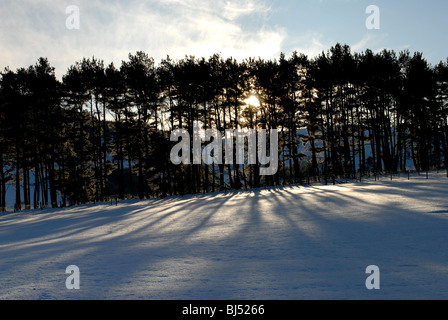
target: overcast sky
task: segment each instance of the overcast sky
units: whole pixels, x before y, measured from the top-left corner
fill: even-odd
[[[422,52],[430,63],[435,64],[448,57],[448,40],[446,34],[448,30],[448,1],[442,0],[242,0],[81,0],[0,0],[0,69],[8,66],[14,70],[19,67],[26,67],[35,63],[39,57],[47,57],[59,77],[66,72],[67,68],[84,57],[89,58],[93,56],[104,60],[106,64],[113,62],[119,67],[129,54],[141,50],[146,52],[158,62],[168,55],[175,59],[190,55],[207,58],[216,53],[241,59],[250,57],[277,58],[283,51],[288,57],[295,49],[312,57],[338,43],[351,45],[353,52],[361,52],[368,48],[377,51],[385,48],[400,51],[405,49]],[[366,28],[366,21],[370,15],[365,12],[368,5],[376,5],[380,10],[380,30]],[[74,26],[73,11],[66,11],[71,4],[79,8],[79,29],[68,29],[67,24]]]

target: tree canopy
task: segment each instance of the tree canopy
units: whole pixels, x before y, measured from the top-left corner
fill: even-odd
[[[56,78],[54,70],[46,58],[39,58],[35,65],[13,71],[6,68],[0,75],[0,209],[7,210],[6,192],[8,185],[16,186],[15,208],[19,209],[44,206],[64,206],[110,199],[145,198],[301,183],[311,178],[327,180],[339,177],[354,178],[373,173],[394,173],[414,168],[418,171],[448,168],[448,60],[435,66],[430,65],[421,53],[391,51],[352,53],[349,46],[338,44],[314,58],[295,52],[288,58],[283,54],[277,59],[269,60],[250,58],[240,61],[216,54],[208,58],[188,57],[175,61],[167,57],[158,64],[144,52],[133,53],[119,67],[96,58],[84,59],[70,66],[61,81]],[[174,143],[170,141],[170,132],[181,127],[193,133],[194,123],[199,121],[203,129],[228,130],[242,128],[279,130],[279,171],[273,176],[260,176],[260,163],[240,165],[222,164],[196,164],[175,166],[170,160],[170,151]]]

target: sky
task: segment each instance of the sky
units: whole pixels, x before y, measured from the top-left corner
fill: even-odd
[[[35,64],[39,57],[46,57],[55,69],[59,79],[75,61],[94,57],[104,60],[105,64],[113,62],[118,68],[131,52],[144,51],[154,58],[157,63],[168,56],[174,59],[181,59],[187,55],[207,58],[216,53],[242,60],[250,57],[270,59],[278,58],[282,52],[289,56],[295,51],[314,57],[338,43],[350,45],[353,52],[360,52],[370,49],[376,52],[386,49],[401,51],[421,52],[432,65],[448,59],[448,43],[446,33],[448,29],[448,1],[444,0],[215,0],[6,0],[0,0],[0,71],[7,67],[13,70]],[[372,19],[373,12],[365,10],[372,5],[378,7],[379,19]],[[379,22],[379,29],[370,29],[365,25],[367,21]]]

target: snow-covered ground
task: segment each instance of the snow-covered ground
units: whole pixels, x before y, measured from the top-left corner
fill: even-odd
[[[367,299],[448,299],[448,179],[445,173],[431,173],[428,181],[424,175],[391,179],[385,177],[376,182],[372,180],[335,186],[290,187],[157,200],[121,202],[118,206],[107,204],[54,210],[32,211],[0,216],[0,299],[187,299],[228,300]],[[377,265],[380,269],[381,290],[367,290],[365,283],[367,278],[366,266]],[[66,289],[66,267],[74,264],[80,269],[80,290]]]

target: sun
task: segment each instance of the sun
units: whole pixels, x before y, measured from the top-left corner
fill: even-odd
[[[256,107],[260,107],[260,103],[259,99],[255,96],[254,95],[250,95],[249,98],[248,98],[243,101],[247,104],[245,105]]]

